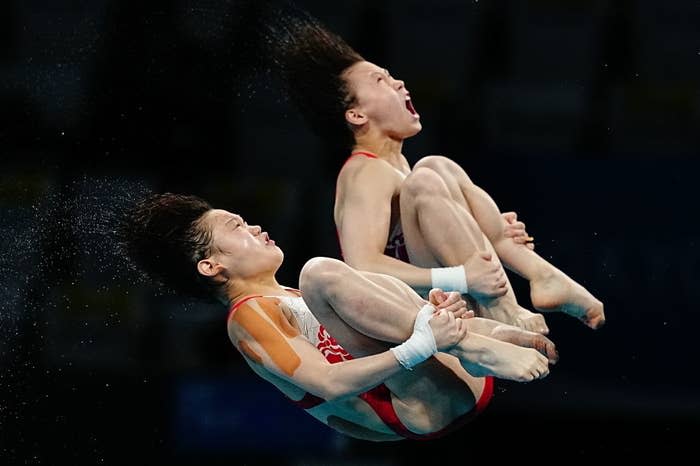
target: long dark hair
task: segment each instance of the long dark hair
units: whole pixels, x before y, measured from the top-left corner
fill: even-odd
[[[168,193],[150,195],[125,210],[117,229],[117,236],[122,248],[134,264],[152,279],[176,293],[209,301],[215,301],[217,286],[198,273],[196,263],[210,253],[211,232],[200,221],[203,215],[212,209],[211,205],[197,196]]]
[[[345,111],[354,103],[354,97],[341,75],[346,69],[365,59],[339,36],[329,30],[307,12],[287,1],[269,1],[257,16],[260,22],[258,29],[262,35],[263,50],[269,61],[270,70],[280,78],[284,89],[294,104],[298,107],[311,128],[331,150],[340,157],[346,157],[354,144],[354,135],[344,116]]]

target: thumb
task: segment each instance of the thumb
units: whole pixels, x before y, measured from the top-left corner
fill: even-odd
[[[446,300],[448,295],[448,293],[442,290],[437,293],[436,293],[435,297],[436,301],[438,304],[442,304]]]
[[[434,302],[439,305],[439,304],[443,302],[445,298],[445,293],[442,289],[434,288],[430,290],[429,295],[429,302]]]

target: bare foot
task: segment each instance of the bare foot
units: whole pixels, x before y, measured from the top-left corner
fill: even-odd
[[[531,291],[531,299],[534,307],[543,312],[562,312],[577,318],[594,330],[604,325],[605,321],[603,303],[597,299],[589,292],[558,269],[553,268],[553,273],[545,278],[530,281]]]
[[[549,373],[548,358],[535,349],[519,346],[514,344],[474,333],[470,333],[458,345],[452,348],[449,352],[459,358],[463,367],[472,375],[477,377],[490,376],[507,380],[526,382],[546,377]]]
[[[545,335],[549,333],[548,327],[542,314],[532,312],[520,306],[516,303],[512,303],[502,298],[497,298],[484,303],[479,306],[479,316],[521,328],[533,332],[539,333]]]
[[[550,364],[557,364],[559,356],[554,343],[544,335],[506,324],[501,324],[493,328],[489,336],[498,340],[508,342],[523,347],[535,349],[548,358]]]
[[[469,332],[475,333],[520,346],[535,349],[548,358],[550,364],[555,364],[559,358],[555,344],[548,338],[542,334],[530,331],[511,325],[502,323],[494,320],[477,317],[473,317],[465,320]]]

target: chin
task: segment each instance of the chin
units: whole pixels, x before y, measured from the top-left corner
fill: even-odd
[[[404,139],[406,139],[416,135],[417,134],[422,130],[422,126],[420,122],[416,122],[416,124],[412,125],[412,127],[410,131],[405,135]]]

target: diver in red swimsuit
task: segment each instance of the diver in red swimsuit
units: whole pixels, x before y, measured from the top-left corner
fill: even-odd
[[[377,441],[432,438],[446,434],[484,409],[492,394],[492,377],[525,382],[548,376],[549,364],[557,361],[555,345],[543,335],[492,320],[475,317],[466,308],[460,294],[431,289],[427,301],[396,277],[355,270],[340,260],[316,257],[307,262],[300,273],[299,290],[281,286],[274,277],[283,260],[283,252],[260,226],[249,225],[237,214],[214,208],[198,197],[165,193],[144,198],[126,214],[120,232],[125,250],[142,271],[177,292],[220,302],[228,309],[228,336],[252,370],[324,424],[355,438]]]
[[[341,38],[331,32],[308,14],[290,9],[265,18],[274,32],[263,42],[269,45],[270,64],[279,73],[285,88],[304,116],[329,149],[328,157],[338,159],[353,154],[343,165],[337,177],[334,206],[334,219],[344,261],[356,269],[388,274],[404,281],[424,296],[432,288],[454,291],[473,297],[479,305],[475,311],[480,315],[544,334],[549,331],[542,313],[531,311],[519,305],[505,271],[504,266],[529,281],[532,306],[540,312],[562,312],[581,321],[590,328],[597,329],[606,322],[602,302],[528,246],[529,238],[515,216],[502,214],[491,196],[474,182],[460,165],[447,157],[436,155],[424,157],[411,165],[403,152],[403,142],[421,132],[422,124],[412,97],[403,81],[395,77],[385,68],[366,60]],[[509,223],[517,224],[520,234],[512,235]]]

